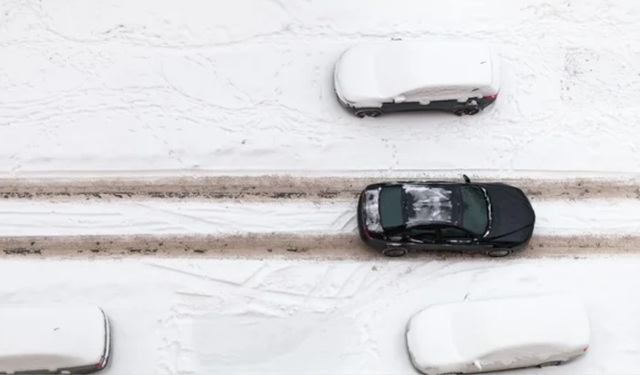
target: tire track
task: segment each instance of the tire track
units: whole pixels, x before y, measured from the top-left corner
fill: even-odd
[[[34,237],[8,237],[0,238],[0,258],[90,258],[153,257],[235,258],[256,259],[345,260],[391,260],[362,244],[357,234],[349,235],[307,235],[270,234],[266,235],[200,236],[84,236]],[[576,257],[596,255],[640,254],[640,236],[621,236],[617,237],[597,236],[535,236],[526,248],[505,259],[564,257]],[[444,252],[433,253],[411,254],[400,259],[409,259],[418,261],[455,258],[490,259],[480,254],[475,255]]]
[[[165,178],[138,180],[126,179],[102,179],[98,180],[86,179],[58,180],[0,179],[0,198],[9,199],[40,199],[61,201],[72,200],[135,200],[166,199],[174,200],[193,199],[238,200],[247,201],[273,201],[298,199],[311,200],[354,200],[366,185],[377,182],[399,180],[391,178],[371,178],[359,177],[353,178],[331,177],[320,178],[281,176],[264,176],[248,177],[220,176],[216,177],[182,178]],[[478,181],[504,182],[521,188],[533,200],[561,199],[566,200],[614,198],[640,199],[640,183],[633,181],[616,181],[593,179],[547,180],[519,179],[493,179],[473,178]],[[422,177],[407,177],[400,180],[433,180]]]

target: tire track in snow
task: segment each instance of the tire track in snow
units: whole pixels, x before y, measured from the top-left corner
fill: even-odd
[[[163,178],[139,180],[127,179],[89,179],[55,180],[0,179],[0,198],[9,199],[29,199],[65,201],[70,200],[142,200],[165,199],[173,200],[192,199],[236,200],[249,201],[314,200],[354,200],[366,185],[377,182],[400,180],[434,180],[433,178],[417,177],[392,178],[346,177],[239,176],[220,176],[214,177],[180,178]],[[476,181],[502,182],[522,188],[532,201],[554,199],[571,200],[613,198],[640,199],[640,183],[633,181],[623,181],[591,179],[545,180],[521,179],[488,179],[480,177],[471,177]],[[450,178],[442,178],[439,180],[450,180]]]
[[[356,234],[325,235],[259,234],[249,235],[207,236],[67,236],[4,237],[0,239],[0,257],[57,258],[100,258],[133,256],[134,257],[169,257],[265,259],[336,260],[391,260],[364,245]],[[579,236],[535,236],[524,250],[516,253],[505,259],[556,257],[577,257],[593,255],[640,254],[640,236],[607,236],[581,235]],[[401,259],[409,259],[419,261],[452,258],[467,258],[490,259],[481,254],[475,255],[446,252],[411,254]]]

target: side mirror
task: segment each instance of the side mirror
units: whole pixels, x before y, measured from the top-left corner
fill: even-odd
[[[481,371],[482,369],[482,367],[480,361],[477,360],[473,362],[473,364],[477,369]]]
[[[470,178],[465,174],[463,174],[463,177],[466,184],[467,182],[467,184],[471,182]]]

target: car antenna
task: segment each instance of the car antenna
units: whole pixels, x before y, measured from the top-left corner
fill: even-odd
[[[465,174],[463,174],[463,176],[465,183],[470,183],[471,181],[469,177]]]

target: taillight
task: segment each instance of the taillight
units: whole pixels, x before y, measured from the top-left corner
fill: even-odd
[[[367,228],[366,224],[363,224],[363,227],[365,235],[368,239],[372,239],[372,238],[369,233]]]
[[[584,348],[583,351],[584,352],[586,352],[589,346],[588,346]]]
[[[484,96],[484,99],[493,100],[491,99],[496,99],[498,95],[498,93],[492,95],[488,95]]]

